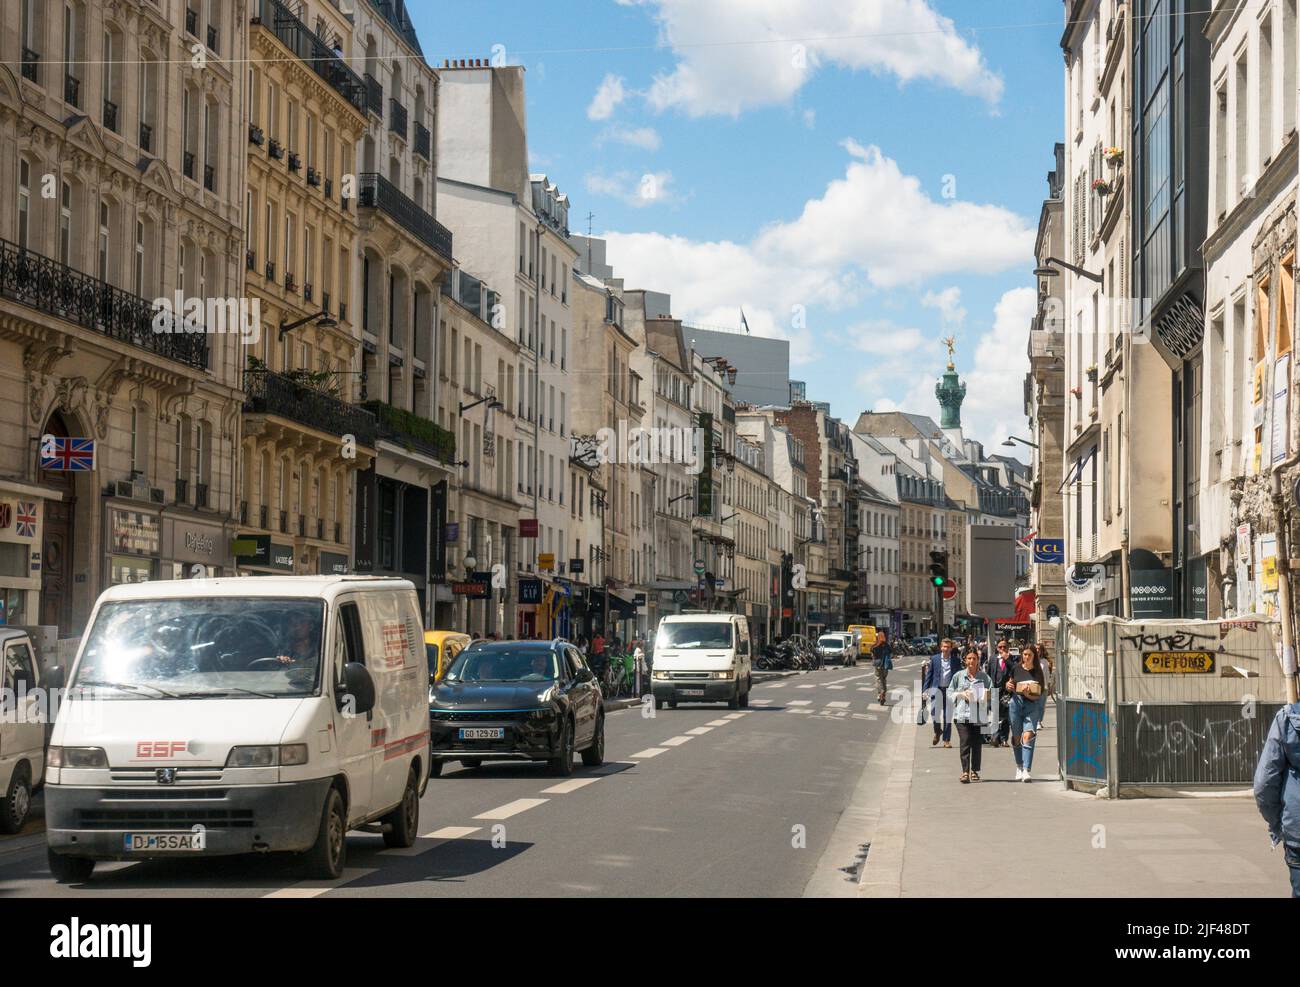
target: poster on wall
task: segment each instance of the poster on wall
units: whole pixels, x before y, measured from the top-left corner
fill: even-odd
[[[1275,366],[1273,393],[1271,440],[1272,456],[1271,461],[1274,465],[1286,459],[1289,453],[1289,373],[1290,353],[1277,359]]]

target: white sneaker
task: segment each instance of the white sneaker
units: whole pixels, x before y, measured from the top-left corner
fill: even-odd
[[[1026,769],[1023,773],[1022,781],[1029,784],[1032,780],[1030,772]]]
[[[1023,770],[1017,767],[1016,772],[1015,780],[1018,782],[1022,780],[1023,776]]]

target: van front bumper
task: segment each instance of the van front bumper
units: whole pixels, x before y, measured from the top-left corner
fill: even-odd
[[[652,680],[652,691],[656,701],[697,702],[706,702],[729,701],[736,695],[737,684],[735,679],[719,680],[699,680],[680,679],[676,680]]]
[[[158,787],[78,787],[51,785],[45,788],[46,831],[49,848],[55,852],[102,860],[135,860],[307,850],[315,843],[320,826],[325,796],[332,779],[324,778],[307,781],[268,785],[170,787],[163,795]],[[203,826],[204,850],[152,851],[126,849],[131,834],[189,833],[197,826]]]

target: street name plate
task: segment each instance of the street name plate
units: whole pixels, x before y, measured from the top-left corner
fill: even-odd
[[[1143,656],[1143,673],[1198,674],[1213,674],[1215,670],[1215,656],[1209,651],[1159,651],[1157,652],[1145,652]]]

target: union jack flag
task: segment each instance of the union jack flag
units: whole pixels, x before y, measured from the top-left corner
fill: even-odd
[[[40,468],[52,470],[73,471],[90,471],[94,469],[95,447],[95,440],[90,438],[57,437],[51,436],[42,443]]]
[[[18,502],[16,516],[16,532],[18,536],[27,537],[35,537],[37,521],[37,506],[35,502]]]

